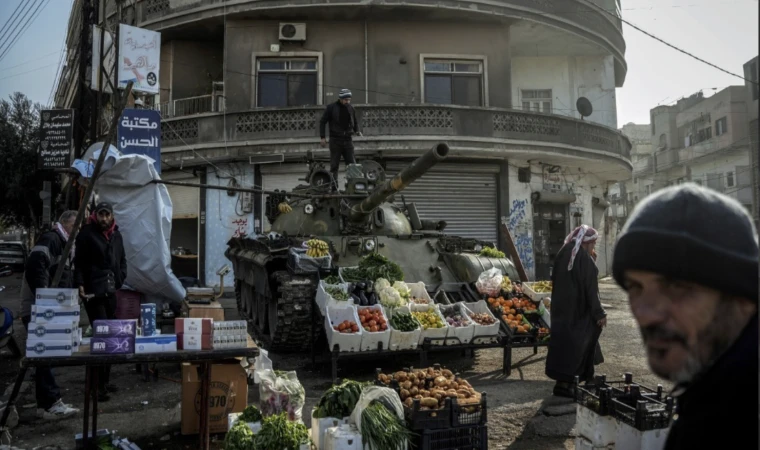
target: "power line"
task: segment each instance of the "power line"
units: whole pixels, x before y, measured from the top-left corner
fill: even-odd
[[[23,25],[22,28],[15,37],[13,41],[9,44],[0,56],[0,62],[5,57],[19,39],[28,29],[33,22],[39,15],[44,8],[49,4],[50,0],[43,0],[43,2],[39,3],[36,9]]]
[[[53,63],[33,69],[23,72],[18,73],[1,78],[0,79],[0,80],[4,80],[12,78],[30,73],[50,67],[57,65],[57,63]]]
[[[20,0],[20,7],[22,4],[26,7],[14,17],[18,19],[17,21],[14,20],[15,24],[11,30],[10,26],[4,31],[0,37],[0,52],[16,30],[20,24],[31,10],[36,0],[28,1]]]
[[[11,69],[22,66],[31,62],[33,62],[44,59],[50,56],[57,54],[62,53],[62,49],[61,51],[55,51],[34,59],[28,60],[27,60],[16,65],[3,68],[0,68],[0,71],[3,71]]]
[[[29,4],[24,2],[24,0],[19,0],[19,2],[14,10],[10,15],[8,19],[3,25],[2,28],[2,32],[0,35],[0,40],[2,40],[5,35],[10,28],[10,24],[12,19],[15,17],[17,17],[16,14],[20,7],[24,4]]]

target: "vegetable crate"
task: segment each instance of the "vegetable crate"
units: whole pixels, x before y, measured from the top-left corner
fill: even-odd
[[[424,312],[432,310],[432,313],[438,316],[440,320],[443,324],[443,328],[430,328],[422,330],[419,340],[419,346],[424,343],[425,338],[429,338],[434,339],[434,343],[440,342],[442,344],[446,341],[438,341],[446,338],[450,327],[446,323],[446,321],[443,317],[437,305],[414,305],[410,305],[411,312]]]
[[[538,293],[534,291],[533,287],[534,283],[526,282],[522,284],[523,293],[535,302],[541,301],[546,298],[551,296],[551,292],[545,293]]]
[[[327,306],[325,320],[325,329],[330,352],[334,350],[335,345],[337,344],[340,352],[359,352],[360,350],[362,335],[362,330],[355,306],[349,305],[345,307],[335,307]],[[344,333],[334,330],[333,326],[338,326],[345,321],[350,321],[357,325],[358,331],[351,333]]]
[[[389,349],[394,351],[399,350],[412,350],[418,347],[422,330],[418,324],[417,330],[406,332],[395,329],[391,324],[390,329]],[[388,318],[394,314],[399,313],[410,313],[410,310],[408,306],[401,306],[403,307],[396,308],[387,312]]]
[[[288,269],[294,274],[301,274],[305,275],[314,274],[320,271],[329,270],[332,266],[332,259],[330,255],[319,257],[306,256],[306,249],[296,248],[290,248],[288,255],[287,264]]]
[[[447,321],[445,312],[452,312],[459,315],[463,320],[462,326],[454,326],[446,322],[448,329],[446,345],[452,345],[469,344],[473,338],[474,332],[474,323],[469,317],[463,303],[456,303],[452,305],[437,305],[445,321]]]
[[[577,377],[575,383],[575,401],[576,403],[589,409],[602,416],[612,415],[613,410],[613,400],[627,397],[639,400],[650,400],[659,403],[663,403],[663,389],[662,385],[658,385],[656,390],[640,385],[634,384],[632,378],[632,374],[626,373],[623,380],[615,381],[607,381],[606,375],[596,376],[591,386],[584,386],[579,383]],[[632,405],[631,400],[626,401]]]
[[[422,431],[416,439],[416,444],[415,448],[418,450],[488,450],[488,437],[487,426],[469,426],[465,427]]]
[[[611,402],[611,416],[620,421],[640,431],[647,431],[657,429],[667,428],[670,424],[673,411],[673,400],[669,397],[665,403],[650,399],[644,400],[634,400],[635,397],[627,396],[617,398],[613,398]]]
[[[374,306],[359,307],[356,312],[367,309],[379,311],[387,325],[387,329],[382,331],[372,332],[365,329],[362,332],[361,343],[360,345],[361,351],[369,351],[381,349],[385,350],[389,348],[389,343],[391,335],[390,325],[388,324],[388,318],[385,313],[383,307],[380,305],[372,305]],[[382,347],[378,346],[382,343]]]
[[[487,397],[485,392],[480,394],[480,400],[475,403],[471,402],[461,402],[458,400],[452,401],[451,418],[451,427],[458,427],[483,426],[487,425]]]
[[[337,300],[330,295],[326,290],[327,286],[339,288],[342,291],[347,293],[348,289],[348,284],[344,283],[341,283],[337,285],[330,285],[321,280],[318,285],[315,300],[319,308],[322,315],[325,316],[327,306],[336,307],[340,307],[354,303],[350,298],[348,300],[342,301]]]
[[[465,307],[471,312],[478,314],[486,314],[495,320],[492,325],[480,325],[476,323],[474,325],[473,339],[483,336],[498,336],[499,332],[499,322],[488,307],[485,301],[481,300],[476,302],[465,303]]]

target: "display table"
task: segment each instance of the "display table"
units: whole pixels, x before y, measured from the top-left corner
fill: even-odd
[[[247,348],[194,351],[181,351],[163,353],[108,355],[90,355],[88,346],[82,346],[80,351],[69,357],[41,358],[21,358],[20,369],[6,407],[0,419],[0,428],[5,426],[11,407],[14,406],[27,371],[31,367],[51,367],[84,366],[86,370],[84,396],[83,447],[88,450],[89,438],[90,407],[92,403],[92,424],[93,436],[97,431],[97,418],[98,406],[97,395],[91,395],[91,386],[97,386],[98,372],[95,368],[104,365],[167,363],[197,363],[199,367],[199,376],[201,381],[199,449],[209,449],[209,394],[211,365],[216,361],[237,358],[258,356],[258,347],[249,336]]]

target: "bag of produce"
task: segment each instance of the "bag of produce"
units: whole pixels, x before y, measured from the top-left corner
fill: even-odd
[[[321,269],[330,269],[331,265],[332,259],[329,253],[322,256],[309,256],[313,250],[301,248],[290,248],[288,256],[288,264],[295,273],[305,274],[318,272]]]
[[[364,389],[350,417],[349,422],[355,425],[361,434],[363,443],[368,450],[401,450],[407,448],[411,432],[406,428],[402,403],[397,393],[390,388],[375,386],[370,386]]]
[[[479,293],[491,297],[495,297],[499,295],[503,278],[501,271],[497,268],[493,268],[481,273],[476,283],[476,287]]]
[[[298,379],[295,371],[277,373],[272,369],[260,371],[259,376],[261,382],[259,387],[260,395],[260,407],[261,413],[265,416],[269,416],[282,413],[286,413],[288,420],[293,421],[301,421],[302,417],[302,411],[305,401],[305,391]]]

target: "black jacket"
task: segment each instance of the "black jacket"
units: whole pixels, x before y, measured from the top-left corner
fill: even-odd
[[[758,449],[758,318],[756,314],[731,348],[716,361],[714,365],[688,387],[677,387],[675,391],[677,419],[673,423],[664,450],[709,449]]]
[[[350,103],[345,106],[349,113],[349,126],[346,127],[341,124],[340,115],[341,110],[344,106],[338,101],[328,105],[320,121],[320,137],[325,139],[325,126],[329,123],[330,133],[330,137],[341,138],[350,138],[352,134],[359,132],[359,125],[354,108]]]
[[[95,221],[84,226],[76,239],[75,272],[75,282],[77,286],[83,286],[86,294],[93,294],[97,296],[112,294],[122,287],[127,275],[127,266],[122,237],[117,226],[108,241],[99,226]]]
[[[34,302],[36,289],[50,287],[62,255],[66,242],[57,231],[51,230],[42,234],[30,252],[26,262],[24,276],[22,282],[22,303],[21,318],[31,314],[31,306]],[[64,288],[73,288],[73,273],[71,265],[71,261],[67,261],[59,283],[57,287]]]

